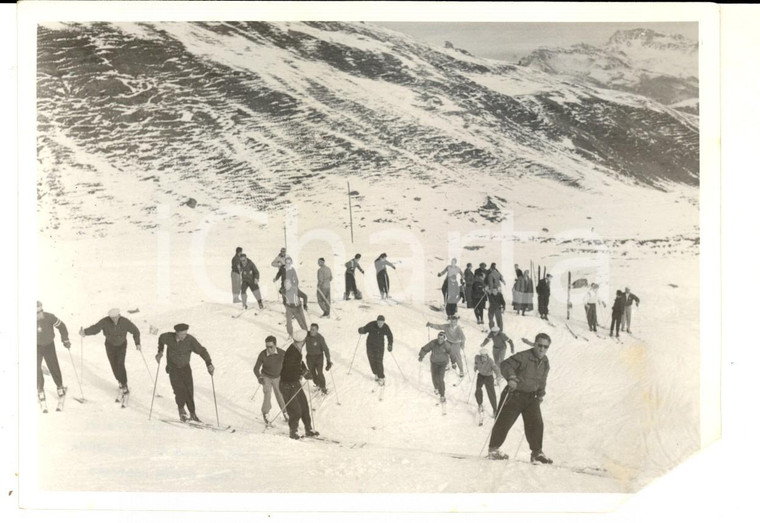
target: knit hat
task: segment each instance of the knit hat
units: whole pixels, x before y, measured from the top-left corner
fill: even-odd
[[[108,311],[108,316],[112,318],[114,318],[120,316],[120,310],[117,308],[113,308]]]
[[[377,318],[377,321],[385,321],[385,317],[383,315],[379,315]]]
[[[297,342],[301,342],[305,341],[307,335],[306,331],[302,330],[298,330],[293,333],[293,340]]]
[[[179,332],[188,331],[190,326],[184,323],[179,323],[174,326],[174,328],[175,332]]]
[[[486,347],[481,347],[479,351],[480,354],[484,355],[488,355],[488,348]]]

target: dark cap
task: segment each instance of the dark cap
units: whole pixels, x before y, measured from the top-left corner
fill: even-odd
[[[385,321],[385,317],[383,315],[379,315],[377,318],[377,321]]]
[[[180,332],[189,330],[189,326],[187,324],[183,323],[178,323],[180,324],[176,324],[174,327],[175,332]]]

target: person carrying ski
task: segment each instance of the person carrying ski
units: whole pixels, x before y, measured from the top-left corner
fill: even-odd
[[[299,280],[292,262],[292,257],[286,257],[284,269],[285,273],[284,285],[285,307],[286,329],[289,335],[293,337],[293,331],[292,320],[295,318],[301,329],[307,329],[307,325],[302,306],[301,297],[302,294],[299,289]]]
[[[479,353],[474,359],[474,369],[477,374],[475,389],[475,397],[477,402],[479,414],[483,412],[483,395],[482,388],[485,387],[488,398],[492,408],[494,418],[497,412],[496,395],[494,386],[494,376],[499,377],[500,373],[497,365],[488,353],[487,347],[481,347]]]
[[[446,338],[446,333],[442,331],[438,333],[436,339],[429,342],[420,349],[418,356],[418,360],[422,362],[426,354],[430,351],[431,374],[432,382],[436,392],[439,395],[441,403],[445,403],[445,371],[449,361],[454,362],[451,343]]]
[[[37,390],[40,400],[44,400],[44,379],[42,368],[43,358],[57,388],[58,397],[64,397],[67,388],[63,385],[62,375],[56,352],[54,328],[58,328],[63,345],[69,351],[71,346],[66,325],[53,314],[44,311],[42,303],[37,300]]]
[[[206,348],[202,346],[194,336],[188,334],[189,326],[183,322],[174,326],[174,332],[167,332],[160,335],[158,339],[158,347],[155,359],[160,364],[165,347],[167,352],[166,368],[175,397],[175,402],[177,406],[180,420],[187,421],[188,417],[185,406],[189,409],[189,419],[200,423],[196,413],[196,407],[194,401],[194,387],[192,371],[190,364],[191,353],[196,353],[204,360],[208,373],[213,376],[214,368],[211,358]]]
[[[309,404],[303,389],[304,385],[301,381],[302,376],[311,379],[302,358],[302,351],[306,341],[307,332],[303,330],[293,332],[293,342],[284,353],[279,387],[286,405],[291,439],[298,439],[302,437],[298,434],[299,422],[303,422],[305,430],[305,437],[319,436],[318,432],[313,430]]]
[[[391,352],[393,348],[393,336],[390,327],[385,323],[385,319],[383,315],[379,315],[376,321],[369,322],[364,326],[358,329],[358,334],[367,334],[366,343],[366,351],[370,367],[379,385],[384,387],[385,381],[384,366],[383,361],[385,346],[385,337],[388,341],[387,351]]]
[[[632,316],[632,308],[634,301],[638,309],[640,301],[638,297],[630,291],[630,287],[625,287],[624,297],[625,299],[625,304],[623,324],[623,330],[630,334],[630,328]]]
[[[233,303],[241,303],[240,295],[242,282],[240,271],[240,255],[243,251],[242,247],[237,247],[234,255],[231,261],[231,283],[233,299]]]
[[[451,355],[452,367],[459,370],[459,375],[461,379],[464,375],[464,365],[462,360],[462,356],[466,339],[464,332],[458,323],[458,317],[454,316],[449,319],[449,324],[434,324],[428,321],[426,326],[445,332],[447,341],[451,346]]]
[[[270,335],[265,338],[265,349],[260,352],[253,368],[254,373],[263,390],[264,396],[261,409],[263,418],[265,424],[269,424],[268,414],[271,409],[271,396],[273,391],[280,409],[286,421],[288,420],[288,416],[284,411],[285,407],[285,403],[281,392],[279,388],[280,378],[285,351],[277,347],[277,341],[275,336]]]
[[[357,253],[354,258],[345,263],[346,270],[345,275],[345,287],[344,300],[349,300],[352,293],[355,299],[360,300],[362,299],[362,295],[356,286],[355,275],[355,270],[359,270],[364,275],[364,271],[359,264],[359,261],[362,255]]]
[[[318,261],[319,268],[317,272],[317,301],[319,306],[323,312],[322,317],[330,318],[331,302],[331,289],[332,273],[329,267],[326,266],[324,258],[319,258]]]
[[[626,305],[624,293],[618,289],[616,292],[616,297],[612,307],[611,315],[610,336],[611,338],[613,334],[613,330],[615,330],[615,335],[618,339],[621,324],[625,310]]]
[[[505,304],[504,298],[499,289],[492,288],[487,290],[487,296],[489,308],[488,307],[489,328],[493,328],[496,324],[501,329],[503,329],[503,320],[502,315],[504,310]]]
[[[497,366],[500,366],[501,362],[505,360],[507,344],[509,344],[511,354],[515,354],[513,341],[497,326],[493,326],[487,336],[481,344],[481,348],[485,347],[489,342],[493,341],[493,358]],[[500,376],[499,372],[497,372],[497,378],[501,377]]]
[[[119,385],[119,393],[123,396],[129,394],[125,364],[127,341],[126,337],[128,333],[132,335],[136,350],[141,351],[140,336],[140,330],[128,319],[120,315],[120,311],[117,307],[108,311],[108,316],[103,318],[93,325],[85,329],[80,327],[79,335],[83,337],[97,334],[102,331],[105,338],[105,348],[112,372]]]
[[[541,318],[548,320],[548,308],[551,291],[550,287],[552,278],[552,274],[548,274],[542,279],[540,279],[538,284],[536,287],[536,292],[538,296],[538,309]]]
[[[597,314],[597,305],[601,305],[606,308],[606,304],[598,297],[598,284],[592,283],[589,290],[584,297],[584,306],[590,331],[596,332],[598,323]]]
[[[461,270],[457,265],[457,261],[454,257],[448,266],[438,273],[438,277],[446,275],[444,294],[446,303],[446,313],[448,318],[456,315],[458,303],[460,298],[460,280],[463,280],[463,274]]]
[[[389,297],[388,293],[389,291],[389,279],[387,271],[387,267],[389,266],[395,270],[395,266],[387,260],[387,253],[382,253],[374,262],[379,290],[381,299],[385,299]]]
[[[264,307],[258,283],[260,274],[252,260],[248,259],[246,254],[241,253],[240,258],[240,271],[242,283],[241,286],[241,295],[243,308],[247,310],[247,290],[250,288],[259,305],[259,309],[263,309]]]
[[[481,325],[484,324],[483,316],[483,312],[487,303],[484,279],[484,273],[478,273],[474,278],[472,286],[472,300],[474,304],[474,312],[477,324]]]
[[[474,304],[472,294],[472,288],[475,278],[472,268],[472,263],[467,263],[466,268],[464,272],[464,283],[465,281],[464,289],[466,308],[473,308]]]
[[[546,333],[538,333],[535,338],[534,346],[529,350],[518,352],[500,364],[500,371],[508,383],[501,394],[495,422],[491,432],[488,455],[489,459],[507,459],[508,455],[500,453],[499,448],[504,442],[509,431],[518,417],[522,414],[525,433],[531,452],[531,463],[544,463],[551,464],[552,460],[544,454],[542,448],[544,427],[540,405],[546,393],[546,384],[550,366],[546,355],[552,340]]]
[[[323,394],[327,394],[326,379],[323,370],[323,365],[326,359],[326,365],[325,370],[330,371],[332,364],[329,349],[324,338],[319,332],[319,327],[317,323],[312,323],[306,338],[306,361],[307,367],[312,377],[314,384],[318,386],[320,390]]]

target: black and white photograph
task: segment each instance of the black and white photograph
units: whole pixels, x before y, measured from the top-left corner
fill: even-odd
[[[719,20],[715,5],[647,4],[637,10],[624,6],[543,5],[422,3],[183,2],[31,2],[19,6],[19,212],[19,287],[34,291],[19,293],[18,370],[20,505],[30,509],[219,509],[208,495],[233,494],[224,510],[272,510],[271,495],[344,494],[347,503],[322,510],[393,510],[363,495],[415,494],[428,512],[529,510],[526,494],[595,496],[551,500],[557,510],[611,510],[656,483],[720,438]],[[29,306],[37,305],[37,359],[33,362]],[[241,494],[265,501],[252,508]]]

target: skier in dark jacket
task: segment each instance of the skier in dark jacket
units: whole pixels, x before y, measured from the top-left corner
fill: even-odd
[[[357,253],[354,258],[345,263],[346,270],[345,275],[345,287],[344,300],[349,300],[352,293],[355,299],[360,300],[362,299],[362,295],[356,286],[355,275],[355,270],[359,270],[364,275],[364,271],[359,264],[359,261],[362,255]]]
[[[485,279],[484,273],[481,272],[475,276],[472,286],[472,298],[474,309],[474,313],[476,318],[477,324],[484,324],[483,313],[487,302],[486,295],[484,277]]]
[[[538,306],[540,318],[548,320],[548,307],[551,291],[550,287],[551,283],[552,275],[548,273],[545,278],[541,279],[536,287],[536,292],[538,296]]]
[[[508,432],[518,417],[522,414],[526,438],[530,446],[532,463],[553,463],[543,454],[542,447],[544,426],[540,406],[545,395],[547,378],[550,367],[546,353],[551,343],[550,337],[544,333],[539,333],[535,338],[533,349],[519,352],[501,363],[501,372],[508,384],[502,392],[498,407],[496,420],[490,437],[488,458],[493,459],[506,459],[507,455],[500,453],[499,448],[505,440]]]
[[[385,382],[385,378],[383,361],[385,346],[384,338],[387,337],[388,341],[388,352],[391,352],[393,348],[393,336],[390,328],[385,322],[384,315],[379,315],[376,321],[373,321],[358,329],[359,334],[367,334],[366,345],[367,357],[372,371],[376,380],[380,386],[384,386]]]
[[[503,329],[503,320],[502,315],[504,310],[505,304],[504,298],[499,289],[491,288],[489,291],[487,288],[487,298],[489,306],[488,312],[489,320],[489,329],[496,325],[501,329]]]
[[[93,325],[85,329],[80,328],[79,334],[83,337],[96,334],[102,331],[105,337],[105,346],[108,359],[114,376],[118,380],[120,394],[125,395],[129,393],[125,363],[127,344],[126,335],[132,334],[136,350],[141,350],[140,337],[140,330],[128,319],[121,316],[119,308],[114,308],[108,311],[108,316],[103,318]]]
[[[612,307],[611,315],[610,336],[611,338],[613,334],[613,330],[615,331],[615,335],[618,339],[621,324],[625,310],[626,302],[624,294],[621,290],[616,290],[616,297]]]
[[[69,350],[71,345],[66,325],[53,314],[44,311],[41,302],[37,301],[37,387],[38,395],[41,400],[45,400],[44,391],[44,379],[42,369],[42,361],[44,360],[57,388],[58,397],[64,396],[66,392],[66,387],[64,387],[54,341],[55,334],[54,327],[59,330],[64,347]]]
[[[241,301],[240,296],[242,282],[240,272],[240,255],[243,251],[242,247],[237,247],[234,255],[231,261],[231,282],[233,299],[233,303],[238,303]]]
[[[464,289],[466,308],[473,308],[474,304],[472,294],[472,288],[475,278],[472,268],[472,263],[467,263],[466,268],[464,272],[464,283],[465,281]]]
[[[313,430],[309,404],[303,389],[304,385],[300,382],[303,376],[310,380],[308,372],[302,358],[302,351],[306,341],[307,332],[303,330],[293,332],[293,342],[285,352],[280,379],[280,387],[289,417],[290,438],[297,439],[301,437],[298,433],[299,422],[303,421],[306,437],[318,436],[320,434]]]
[[[264,309],[262,298],[259,287],[259,279],[260,275],[258,269],[252,260],[248,259],[246,254],[241,253],[240,258],[240,267],[242,282],[241,289],[241,293],[243,308],[247,310],[247,290],[250,288],[259,305],[259,309]]]
[[[200,422],[196,414],[196,407],[194,401],[194,386],[190,359],[193,352],[197,354],[204,360],[209,374],[213,376],[214,368],[209,353],[193,336],[188,334],[189,326],[183,322],[174,326],[174,332],[167,332],[160,335],[158,339],[158,347],[155,359],[160,364],[165,346],[167,350],[167,359],[166,368],[175,397],[175,402],[178,408],[180,420],[184,422],[188,419],[185,406],[189,409],[189,419]]]
[[[306,363],[315,385],[317,385],[322,393],[327,395],[326,379],[322,369],[326,359],[326,371],[330,371],[332,364],[329,349],[324,338],[319,332],[319,327],[317,323],[312,323],[308,334],[306,338]]]

